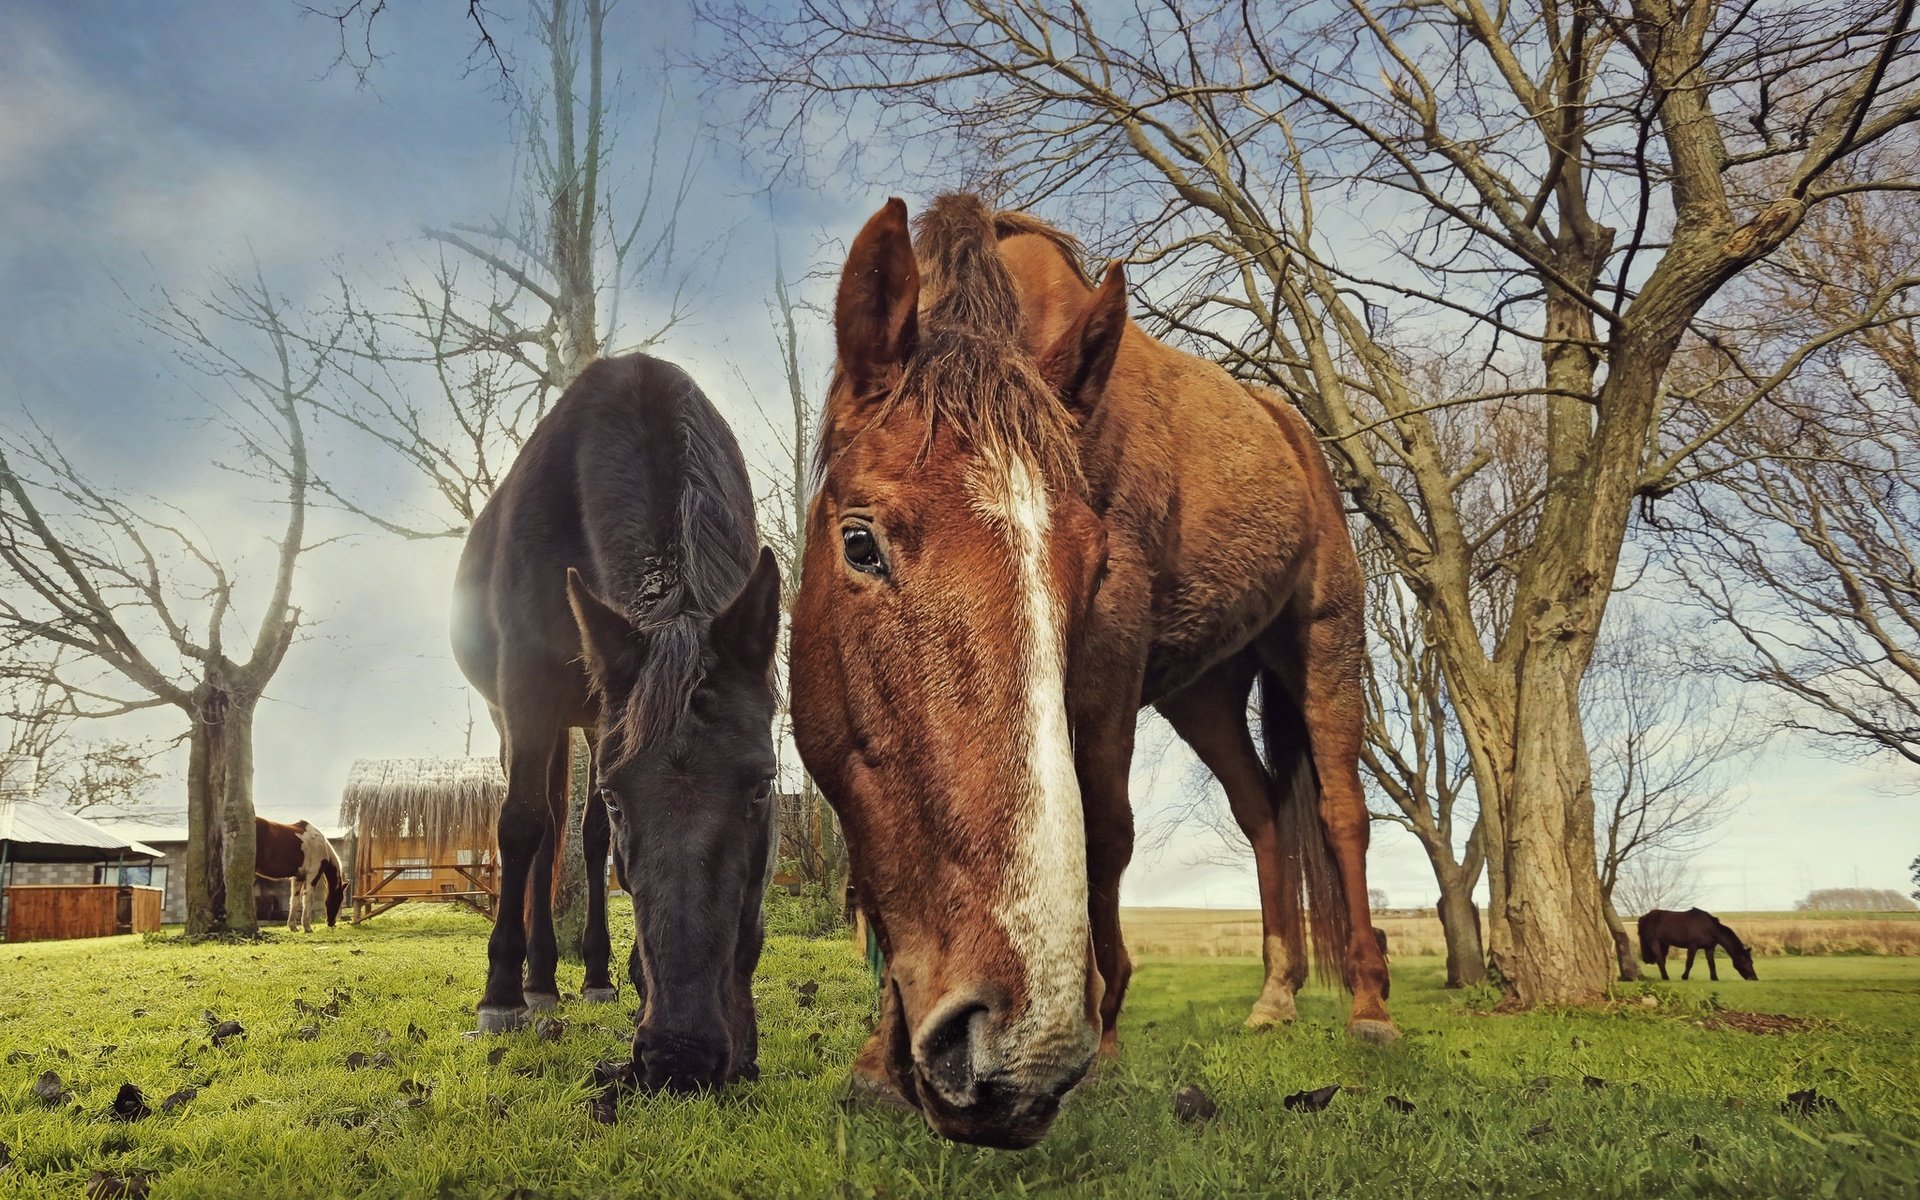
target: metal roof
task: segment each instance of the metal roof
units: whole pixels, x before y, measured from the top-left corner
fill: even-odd
[[[109,861],[120,857],[160,858],[161,852],[139,842],[123,838],[86,819],[37,801],[15,799],[0,801],[0,845],[5,847],[7,860],[18,862],[80,862]]]

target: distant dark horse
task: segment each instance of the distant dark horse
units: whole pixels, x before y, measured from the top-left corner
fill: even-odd
[[[1757,980],[1750,949],[1729,928],[1710,913],[1696,908],[1681,912],[1653,909],[1638,920],[1638,930],[1642,961],[1659,966],[1662,979],[1669,979],[1665,961],[1670,948],[1686,948],[1687,958],[1682,978],[1688,980],[1698,950],[1705,949],[1711,980],[1718,981],[1715,948],[1725,948],[1739,974],[1746,980]]]
[[[584,998],[614,1000],[605,906],[605,861],[611,839],[620,879],[633,896],[638,934],[628,972],[645,1005],[634,1039],[634,1067],[647,1087],[696,1088],[756,1074],[757,1041],[750,981],[763,944],[762,905],[773,844],[772,666],[778,625],[779,575],[770,551],[759,550],[748,474],[735,440],[717,411],[687,375],[666,362],[635,355],[592,363],[541,421],[472,528],[457,574],[452,635],[457,663],[487,701],[500,736],[508,791],[499,816],[500,900],[477,1023],[482,1031],[510,1030],[558,999],[550,893],[569,797],[569,729],[585,728],[595,753],[584,835],[588,895]]]
[[[324,879],[327,891],[325,905],[327,927],[334,927],[345,892],[339,858],[319,828],[303,820],[287,825],[256,817],[256,876],[265,879],[291,879],[288,913],[288,931],[304,926],[304,932],[312,932],[312,910]]]

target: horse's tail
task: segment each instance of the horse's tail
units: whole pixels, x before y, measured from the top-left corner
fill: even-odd
[[[1275,785],[1273,798],[1283,873],[1298,881],[1295,887],[1283,887],[1279,892],[1280,925],[1290,964],[1304,964],[1306,928],[1310,925],[1315,974],[1324,980],[1335,980],[1350,991],[1347,956],[1351,927],[1344,881],[1336,867],[1320,819],[1320,785],[1311,758],[1309,733],[1301,710],[1274,673],[1262,668],[1259,680],[1260,723],[1265,759]]]
[[[1649,930],[1650,914],[1642,916],[1637,923],[1637,930],[1641,961],[1647,964],[1657,964],[1658,959]]]

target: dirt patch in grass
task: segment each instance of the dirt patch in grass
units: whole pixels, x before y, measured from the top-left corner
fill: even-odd
[[[1825,1023],[1814,1019],[1793,1017],[1788,1015],[1730,1010],[1723,1010],[1698,1022],[1703,1027],[1709,1029],[1731,1029],[1763,1036],[1805,1032],[1819,1027]]]

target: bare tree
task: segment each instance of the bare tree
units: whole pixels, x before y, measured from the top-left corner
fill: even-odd
[[[296,3],[302,15],[320,17],[335,24],[338,41],[337,53],[327,72],[345,67],[362,87],[369,85],[378,65],[387,56],[376,49],[376,26],[388,7],[388,0],[336,0],[332,3]],[[488,67],[497,72],[499,85],[510,92],[513,87],[511,66],[488,24],[495,15],[482,0],[465,0],[465,16],[475,39],[468,56],[469,66]]]
[[[1710,677],[1693,670],[1675,653],[1684,632],[1627,609],[1613,612],[1583,686],[1583,718],[1589,738],[1593,766],[1602,904],[1623,980],[1639,978],[1637,949],[1627,933],[1616,898],[1629,874],[1647,888],[1680,870],[1716,837],[1732,812],[1731,765],[1763,745],[1768,731],[1754,722],[1741,694],[1727,695]],[[1656,870],[1635,875],[1635,861],[1652,856],[1661,860]]]
[[[1373,819],[1398,826],[1414,836],[1428,857],[1440,894],[1435,910],[1444,931],[1448,988],[1482,983],[1486,973],[1480,915],[1472,897],[1484,866],[1471,773],[1436,651],[1424,636],[1421,612],[1397,577],[1388,570],[1371,538],[1361,535],[1362,563],[1368,566],[1369,661],[1367,678],[1368,706],[1361,755]]]
[[[1630,914],[1644,914],[1656,909],[1677,909],[1689,900],[1685,863],[1676,858],[1661,853],[1648,853],[1637,856],[1623,865],[1616,884],[1615,899],[1620,909]]]
[[[1783,701],[1781,723],[1804,732],[1813,746],[1838,755],[1892,753],[1920,766],[1920,291],[1920,215],[1910,197],[1863,192],[1845,195],[1812,214],[1790,242],[1744,284],[1728,314],[1710,324],[1674,375],[1675,392],[1704,401],[1692,410],[1734,423],[1697,470],[1702,481],[1684,492],[1680,515],[1665,523],[1674,568],[1704,608],[1731,634],[1732,649],[1718,666],[1735,679],[1771,688]],[[1914,159],[1877,163],[1878,170],[1900,174]]]
[[[782,613],[789,616],[798,587],[808,508],[812,492],[811,455],[816,436],[815,397],[823,381],[804,359],[802,322],[818,324],[818,311],[796,299],[776,238],[773,292],[768,308],[775,352],[780,362],[784,387],[780,395],[757,401],[772,450],[757,466],[768,483],[757,505],[762,539],[774,550],[782,572]],[[794,849],[792,859],[804,879],[834,893],[846,868],[844,846],[835,814],[796,758],[788,760],[792,723],[784,677],[778,688],[776,747],[785,770],[797,773],[797,802],[782,814],[783,822],[804,827],[783,829],[783,841]],[[778,657],[777,670],[786,671],[785,650]]]
[[[1813,891],[1795,904],[1796,911],[1853,911],[1876,912],[1908,912],[1917,908],[1914,903],[1895,889],[1854,888],[1820,889]]]
[[[4,750],[0,750],[0,762],[25,762],[29,773],[36,781],[52,773],[74,717],[70,701],[54,679],[61,659],[57,647],[50,653],[40,653],[47,648],[18,630],[6,630],[4,635],[12,641],[0,654],[0,721],[4,721],[6,733]]]
[[[778,133],[793,170],[820,166],[819,129],[851,129],[831,165],[867,177],[968,181],[1009,201],[1057,207],[1069,225],[1138,263],[1136,297],[1160,330],[1179,333],[1245,377],[1283,390],[1323,436],[1341,482],[1425,613],[1472,764],[1488,860],[1490,957],[1520,1004],[1595,1001],[1614,973],[1599,893],[1591,780],[1578,702],[1637,498],[1666,491],[1716,433],[1669,441],[1662,379],[1683,336],[1727,282],[1780,246],[1813,209],[1869,184],[1835,185],[1834,169],[1920,116],[1908,0],[1823,0],[1791,7],[1636,0],[1554,0],[1490,9],[1470,0],[1349,0],[1334,8],[1177,0],[1108,17],[1066,0],[929,0],[911,5],[815,0],[787,21],[715,0],[705,14],[729,47],[713,65],[723,80],[756,88],[755,118]],[[1450,452],[1437,412],[1522,412],[1542,430],[1526,493],[1477,520],[1457,499],[1490,458],[1469,440]],[[1450,350],[1463,385],[1435,403],[1407,378],[1413,356]],[[1511,575],[1510,604],[1492,609],[1474,594],[1488,571]]]
[[[297,331],[283,302],[256,271],[251,279],[226,278],[203,300],[164,297],[147,324],[224,398],[210,404],[211,425],[229,434],[239,456],[220,465],[272,489],[285,512],[255,621],[243,622],[240,583],[190,516],[156,500],[128,500],[98,487],[45,435],[0,440],[0,639],[47,648],[46,668],[36,680],[71,718],[100,718],[169,705],[187,717],[189,842],[186,881],[189,935],[254,932],[253,724],[257,706],[293,641],[301,616],[291,602],[296,566],[304,549],[311,485],[302,411],[327,371],[336,342]]]
[[[407,281],[377,301],[364,297],[343,274],[338,281],[339,307],[352,335],[327,388],[310,399],[330,423],[369,452],[350,461],[382,463],[430,499],[424,510],[339,477],[315,482],[331,501],[390,534],[412,539],[464,537],[535,424],[577,375],[598,356],[654,348],[693,311],[692,269],[681,264],[680,218],[695,178],[695,147],[671,164],[665,105],[656,110],[640,171],[624,180],[616,151],[623,113],[622,76],[606,67],[606,28],[615,0],[533,0],[528,9],[541,56],[539,79],[523,71],[524,96],[515,89],[520,180],[514,213],[425,229],[435,253],[424,278]],[[577,771],[554,887],[555,932],[564,954],[577,958],[585,924],[582,828],[587,780]],[[628,330],[620,302],[630,289],[642,289],[652,321],[643,332]],[[585,738],[576,730],[573,762],[584,762]],[[370,31],[373,12],[350,13]]]
[[[614,0],[536,0],[528,7],[543,59],[539,83],[515,103],[519,176],[514,212],[480,221],[458,221],[423,231],[435,257],[401,268],[413,277],[377,299],[365,296],[344,274],[338,278],[339,308],[352,333],[338,371],[311,401],[353,442],[370,453],[353,458],[398,469],[383,473],[425,490],[430,499],[423,511],[344,478],[319,481],[331,499],[390,534],[417,539],[463,537],[531,429],[575,376],[598,356],[655,347],[693,311],[692,269],[682,264],[679,220],[695,178],[694,148],[670,164],[665,105],[656,110],[638,178],[625,178],[616,153],[623,109],[622,77],[605,65],[605,35]],[[643,290],[652,322],[642,332],[627,329],[620,301],[630,288]]]
[[[78,749],[69,762],[61,764],[52,781],[53,790],[63,798],[64,806],[75,813],[93,817],[157,816],[149,803],[151,788],[161,777],[152,764],[156,748],[139,739],[111,737],[95,740]]]

